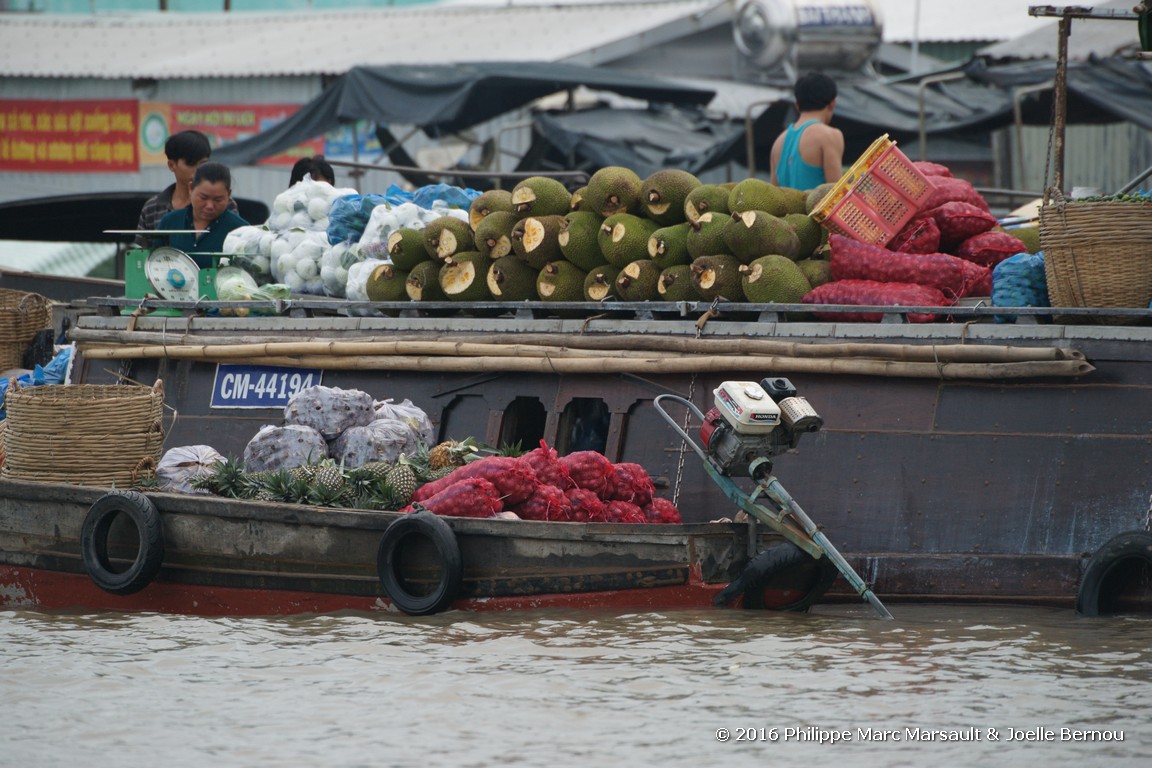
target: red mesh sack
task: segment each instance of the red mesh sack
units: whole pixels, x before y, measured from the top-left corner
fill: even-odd
[[[449,485],[462,479],[477,477],[486,479],[497,488],[506,506],[512,506],[523,501],[532,495],[538,482],[535,471],[529,463],[520,458],[504,456],[489,456],[467,464],[458,468],[444,477],[419,487],[412,497],[412,501],[420,501],[433,495]]]
[[[997,225],[997,219],[989,213],[969,203],[955,201],[945,203],[922,214],[933,217],[940,231],[941,243],[947,250],[975,235],[988,231]]]
[[[605,503],[605,509],[606,521],[616,523],[644,523],[648,522],[646,516],[639,506],[628,502],[615,500]]]
[[[581,488],[574,488],[565,492],[569,507],[569,520],[577,522],[606,522],[606,511],[604,503],[596,494],[589,490]]]
[[[960,259],[965,271],[965,280],[966,286],[962,297],[971,296],[990,296],[992,288],[992,269],[965,259]]]
[[[980,193],[966,180],[941,176],[930,176],[929,180],[935,189],[921,205],[922,211],[931,209],[951,201],[964,202],[976,206],[987,212],[991,209]]]
[[[563,488],[574,487],[567,471],[560,463],[558,452],[541,440],[539,447],[527,452],[521,456],[535,471],[539,482]]]
[[[850,279],[833,281],[817,287],[803,297],[802,303],[811,304],[866,305],[879,306],[948,306],[951,302],[937,288],[909,283],[897,283]],[[860,312],[836,313],[813,311],[821,319],[833,322],[881,322],[883,313]],[[934,322],[939,315],[923,313],[910,313],[908,317],[909,322]]]
[[[563,490],[553,485],[540,483],[536,487],[534,494],[524,501],[506,508],[526,520],[568,520],[571,516],[570,506]]]
[[[1019,239],[1008,233],[999,231],[988,231],[970,237],[959,244],[955,250],[957,256],[987,267],[994,267],[1005,259],[1016,254],[1028,252],[1028,247]]]
[[[572,482],[578,487],[589,490],[603,498],[615,475],[614,467],[611,461],[598,452],[589,450],[573,452],[559,459],[561,466],[565,468]]]
[[[422,506],[438,515],[483,518],[490,517],[504,510],[500,497],[500,493],[492,483],[482,478],[466,478],[451,484],[433,495],[426,498],[420,502]],[[409,512],[414,511],[414,505],[410,504],[400,511]]]
[[[950,178],[953,176],[950,170],[944,165],[927,161],[913,161],[913,165],[923,174],[930,177],[946,177]]]
[[[931,253],[938,252],[940,244],[940,231],[933,217],[917,217],[908,222],[902,230],[894,236],[887,246],[889,250],[910,253]]]
[[[950,296],[961,296],[965,286],[963,267],[959,258],[946,254],[922,254],[895,252],[879,246],[858,241],[832,232],[829,237],[831,274],[834,281],[849,280],[866,280],[890,283],[909,283],[930,286]]]
[[[669,500],[657,497],[654,497],[648,505],[642,509],[649,523],[670,524],[682,524],[682,518],[678,508]]]
[[[618,500],[631,502],[641,507],[648,505],[652,498],[655,488],[654,483],[647,471],[639,464],[627,462],[621,462],[614,465],[614,477],[611,487],[611,492],[609,500]]]

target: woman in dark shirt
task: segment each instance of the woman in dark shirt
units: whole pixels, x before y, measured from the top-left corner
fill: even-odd
[[[212,267],[210,254],[221,252],[227,234],[238,227],[248,225],[247,221],[228,208],[231,197],[231,173],[225,165],[215,162],[206,162],[197,166],[191,185],[191,203],[187,207],[172,211],[163,217],[158,224],[159,230],[195,230],[195,233],[170,235],[169,245],[188,254],[202,267]]]

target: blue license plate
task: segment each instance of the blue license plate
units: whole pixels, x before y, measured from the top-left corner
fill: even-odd
[[[321,383],[322,370],[317,369],[305,369],[258,365],[218,364],[211,399],[211,408],[271,408],[284,407],[290,399],[302,390]]]

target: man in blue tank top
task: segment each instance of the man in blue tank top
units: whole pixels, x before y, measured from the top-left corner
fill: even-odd
[[[843,174],[844,137],[840,130],[831,127],[830,123],[836,102],[837,90],[835,82],[824,74],[813,72],[802,76],[796,83],[794,89],[798,118],[775,141],[771,151],[772,181],[775,185],[803,190],[809,190],[824,183],[837,181]]]

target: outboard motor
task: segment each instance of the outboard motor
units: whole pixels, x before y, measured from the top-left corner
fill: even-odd
[[[758,478],[772,472],[771,458],[797,445],[803,433],[819,431],[824,421],[806,399],[797,395],[797,390],[787,378],[773,377],[759,381],[726,381],[714,390],[714,406],[705,413],[700,435],[704,450],[724,475]]]

